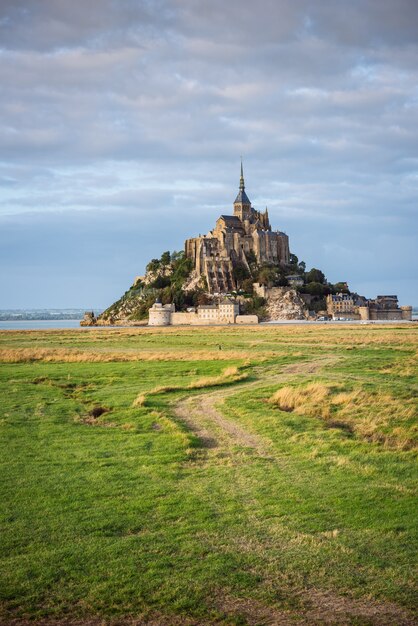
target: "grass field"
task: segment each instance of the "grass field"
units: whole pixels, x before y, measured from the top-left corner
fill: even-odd
[[[106,329],[77,331],[7,331],[0,333],[1,437],[0,624],[62,624],[237,625],[416,625],[416,491],[418,356],[418,329],[412,325],[326,326],[222,328]]]

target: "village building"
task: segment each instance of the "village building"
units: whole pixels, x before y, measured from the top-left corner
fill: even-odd
[[[360,319],[359,313],[352,295],[341,293],[334,295],[328,295],[326,299],[328,315],[333,319],[337,319],[341,317],[348,319]]]
[[[398,299],[396,295],[379,295],[373,300],[369,300],[359,297],[355,299],[351,294],[340,293],[335,295],[328,295],[326,299],[327,305],[327,313],[333,319],[366,320],[412,320],[412,306],[398,306]]]
[[[295,287],[304,285],[304,280],[303,276],[299,275],[287,275],[286,277],[288,282],[290,286]]]

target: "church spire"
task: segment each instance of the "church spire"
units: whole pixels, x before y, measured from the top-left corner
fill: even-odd
[[[240,182],[239,189],[243,191],[244,189],[245,191],[245,185],[244,180],[243,169],[242,156],[241,159],[241,169]]]
[[[244,179],[242,158],[241,156],[241,163],[240,178],[239,191],[234,203],[234,215],[239,216],[242,220],[244,213],[249,214],[251,207],[251,203],[245,191],[245,184]]]

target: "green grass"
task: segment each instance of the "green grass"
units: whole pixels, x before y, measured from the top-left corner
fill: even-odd
[[[70,615],[82,619],[98,616],[106,623],[116,618],[171,619],[193,619],[203,624],[266,624],[244,607],[244,602],[282,612],[289,620],[303,616],[312,624],[413,624],[410,612],[416,605],[414,575],[417,541],[413,500],[416,489],[416,449],[398,449],[392,443],[414,433],[414,421],[401,415],[401,407],[417,398],[416,331],[413,327],[325,327],[129,330],[0,333],[0,354],[6,355],[0,367],[1,418],[0,531],[0,620],[31,618],[41,624]],[[372,394],[393,396],[394,404],[384,427],[391,440],[371,441],[361,432],[331,426],[320,416],[282,411],[268,400],[283,384],[301,388],[312,382],[337,385],[348,391],[360,388]],[[218,386],[216,393],[225,392],[225,400],[216,399],[225,418],[267,444],[267,455],[232,440],[213,450],[202,448],[200,440],[175,415],[175,403],[185,396],[199,397],[215,390],[186,388],[204,377],[220,377],[227,366],[237,366],[247,379]],[[66,362],[66,354],[74,350],[104,354],[109,351],[139,356],[137,361]],[[335,613],[334,621],[326,621],[326,609],[320,606],[320,594],[352,603],[358,612]],[[372,402],[359,412],[347,408],[344,420],[378,419]],[[62,362],[35,361],[23,350],[35,352],[40,349],[57,350]],[[167,385],[175,389],[148,396],[145,406],[132,406],[136,396]],[[321,371],[303,370],[304,362],[327,358]],[[361,603],[382,607],[376,618],[360,611]],[[390,602],[400,611],[391,621],[384,621]],[[168,355],[159,361],[142,360],[141,354]],[[107,410],[98,418],[91,417],[92,408],[100,406]],[[302,366],[281,375],[282,370],[293,363]]]

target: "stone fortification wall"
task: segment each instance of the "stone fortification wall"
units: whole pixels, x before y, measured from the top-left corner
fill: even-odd
[[[372,307],[364,306],[362,307],[358,307],[358,310],[361,320],[403,320],[412,321],[412,306],[402,306],[396,309],[380,309]]]
[[[239,303],[227,300],[217,306],[211,305],[198,307],[197,311],[192,309],[186,312],[176,312],[173,304],[168,304],[163,306],[160,302],[156,302],[149,310],[149,326],[156,326],[181,325],[221,325],[234,324],[236,315],[239,313]]]
[[[402,311],[399,309],[377,309],[373,307],[370,307],[370,320],[399,320],[403,319],[402,316]]]
[[[171,324],[176,325],[190,325],[196,323],[197,316],[195,312],[173,312],[171,315]]]
[[[258,324],[259,322],[257,315],[237,315],[235,319],[235,323],[238,324],[252,324],[250,325]]]

